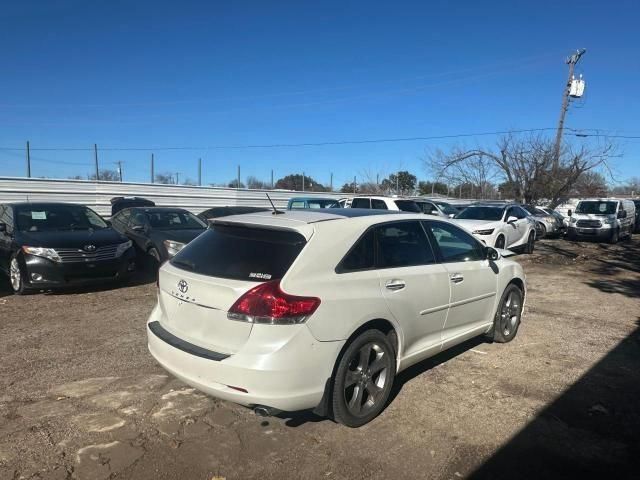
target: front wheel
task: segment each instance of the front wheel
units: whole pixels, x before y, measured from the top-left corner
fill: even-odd
[[[517,285],[510,284],[505,290],[503,294],[497,311],[494,320],[493,332],[491,336],[493,341],[500,343],[505,343],[509,342],[515,338],[521,319],[523,304],[523,293]]]
[[[533,231],[529,233],[529,236],[527,242],[525,246],[524,253],[528,254],[532,254],[534,250],[535,246],[535,235]]]
[[[349,345],[340,359],[332,383],[332,403],[334,419],[338,422],[350,427],[358,427],[367,423],[377,416],[384,408],[389,397],[395,376],[396,364],[394,350],[387,336],[379,330],[367,330],[357,337]]]
[[[25,275],[16,255],[13,255],[10,261],[10,265],[9,274],[10,282],[13,292],[18,295],[22,295],[26,293],[26,288],[24,279]]]

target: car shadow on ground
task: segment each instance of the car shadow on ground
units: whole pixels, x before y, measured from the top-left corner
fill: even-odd
[[[568,389],[542,411],[529,423],[468,477],[475,480],[494,479],[567,479],[638,478],[640,451],[640,319],[636,322],[638,327]],[[465,459],[459,457],[448,467],[454,469],[464,463]]]
[[[403,386],[415,378],[471,349],[488,342],[484,336],[479,336],[449,349],[414,365],[399,373],[394,382],[387,405],[391,404],[401,391]],[[307,423],[314,423],[333,420],[328,418],[319,416],[310,411],[303,411],[299,412],[285,412],[276,416],[286,419],[285,425],[289,427],[298,427]]]
[[[129,279],[122,281],[118,281],[106,282],[98,284],[85,286],[69,287],[45,291],[40,292],[49,295],[56,295],[77,294],[99,292],[150,284],[156,281],[157,277],[157,271],[147,270],[140,271],[136,271]]]

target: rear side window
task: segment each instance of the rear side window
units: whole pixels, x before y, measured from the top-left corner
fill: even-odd
[[[435,258],[425,233],[419,222],[415,221],[408,222],[399,222],[377,227],[378,263],[379,268],[405,267],[410,266],[430,264],[435,262]]]
[[[368,198],[354,198],[351,204],[351,208],[367,208],[367,209],[371,208],[370,203],[370,199]]]
[[[375,233],[374,229],[369,229],[358,241],[343,260],[338,268],[338,271],[350,271],[365,270],[373,268],[375,264]]]
[[[395,203],[401,211],[420,213],[422,212],[421,210],[415,202],[410,200],[395,200]]]
[[[172,259],[170,263],[178,268],[209,276],[230,279],[259,281],[266,280],[281,279],[290,267],[306,243],[305,238],[298,232],[215,224],[191,242]]]
[[[371,202],[372,209],[376,209],[387,210],[388,208],[385,202],[385,201],[378,199],[372,199]]]

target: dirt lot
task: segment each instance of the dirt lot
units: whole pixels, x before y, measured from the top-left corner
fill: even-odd
[[[472,341],[401,374],[389,407],[372,423],[360,429],[349,429],[309,414],[262,420],[247,409],[208,398],[165,375],[146,351],[145,320],[155,301],[155,284],[149,283],[113,290],[15,297],[0,289],[0,479],[101,479],[324,478],[332,479],[377,478],[638,478],[640,450],[640,241],[613,246],[543,239],[534,255],[516,257],[525,266],[529,287],[525,317],[516,341],[503,345]]]

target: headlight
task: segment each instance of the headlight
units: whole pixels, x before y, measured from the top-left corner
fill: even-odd
[[[132,247],[132,241],[129,240],[129,241],[119,244],[117,248],[116,255],[116,256],[120,256],[124,253],[130,248]]]
[[[616,218],[614,217],[607,217],[609,218],[605,218],[603,223],[608,224],[612,224],[616,223]]]
[[[179,251],[183,249],[186,244],[183,243],[170,240],[165,240],[163,243],[165,247],[167,250],[169,257],[172,257],[176,255]]]
[[[575,223],[577,222],[577,218],[573,217],[570,217],[569,222],[571,223]]]
[[[22,249],[24,253],[45,258],[55,262],[60,262],[61,260],[58,254],[55,249],[49,248],[37,247],[23,246]]]
[[[473,234],[484,235],[491,235],[494,231],[493,227],[492,229],[481,229],[473,231]]]

